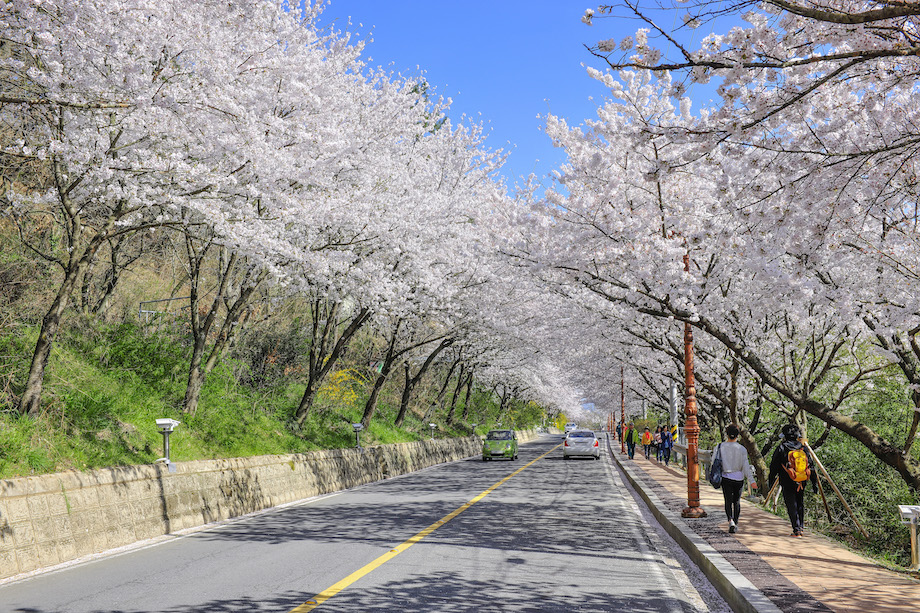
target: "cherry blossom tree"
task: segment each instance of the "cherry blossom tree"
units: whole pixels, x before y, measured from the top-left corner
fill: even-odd
[[[342,50],[340,60],[321,53],[307,66],[340,73],[356,54],[341,45],[329,45],[301,23],[309,14],[288,11],[282,3],[248,1],[187,3],[115,2],[106,1],[37,3],[26,0],[3,4],[4,43],[2,109],[11,119],[29,118],[27,137],[14,144],[9,154],[43,163],[54,181],[45,193],[26,193],[7,186],[5,211],[15,219],[24,220],[38,216],[62,221],[64,244],[60,252],[43,254],[59,264],[63,278],[43,321],[20,407],[23,412],[38,412],[44,372],[61,317],[75,288],[105,243],[154,227],[206,224],[239,246],[261,234],[250,221],[266,214],[259,206],[279,191],[277,176],[265,171],[274,168],[290,136],[273,129],[281,120],[285,100],[274,94],[290,75],[272,71],[287,62],[289,67],[318,47]],[[303,95],[305,82],[295,77],[292,89]],[[266,104],[279,106],[274,113],[263,114]],[[246,174],[247,185],[238,182]]]
[[[586,292],[601,297],[620,320],[628,319],[628,311],[665,320],[689,322],[728,350],[751,374],[792,405],[859,440],[916,488],[918,460],[906,452],[910,449],[887,440],[848,411],[847,399],[871,383],[872,374],[891,369],[892,353],[868,351],[872,338],[862,325],[870,304],[877,307],[879,295],[913,303],[890,269],[879,272],[879,257],[846,246],[867,233],[872,217],[858,214],[857,187],[873,188],[870,182],[850,176],[851,196],[842,199],[829,172],[817,172],[788,182],[788,171],[804,169],[807,155],[780,156],[785,165],[776,165],[777,152],[725,142],[702,153],[697,142],[688,142],[684,135],[702,132],[712,116],[693,117],[685,102],[680,110],[670,106],[668,78],[658,83],[647,73],[621,73],[620,81],[598,74],[622,102],[608,104],[582,129],[571,129],[561,120],[549,117],[547,130],[570,155],[558,176],[566,191],[549,192],[543,212],[550,220],[526,219],[532,240],[518,256],[536,263],[545,282],[563,284],[574,298]],[[858,284],[844,286],[842,281],[855,273]],[[689,255],[689,271],[678,264],[684,255]],[[896,291],[886,290],[890,278]]]

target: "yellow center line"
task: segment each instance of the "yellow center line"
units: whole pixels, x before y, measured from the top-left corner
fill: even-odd
[[[426,528],[391,550],[321,592],[312,599],[292,609],[289,613],[305,613],[314,609],[338,593],[421,540],[466,510],[518,474],[557,449],[561,445],[557,445],[550,450],[518,469]]]

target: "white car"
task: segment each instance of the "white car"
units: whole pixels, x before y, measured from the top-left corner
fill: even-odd
[[[574,422],[570,422],[565,425],[565,433],[567,436],[570,431],[578,429],[578,425]]]
[[[563,444],[563,459],[568,460],[573,457],[592,457],[596,460],[600,460],[600,444],[595,432],[588,430],[573,430],[567,434]]]

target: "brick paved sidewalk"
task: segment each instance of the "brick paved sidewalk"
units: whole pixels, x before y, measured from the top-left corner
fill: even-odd
[[[635,460],[630,460],[614,445],[613,456],[636,487],[654,495],[652,499],[662,505],[691,531],[700,537],[769,599],[777,609],[786,613],[813,611],[892,613],[920,611],[920,582],[907,575],[888,570],[854,553],[826,537],[807,530],[804,538],[792,538],[788,520],[771,514],[743,499],[738,533],[728,534],[721,492],[702,482],[700,489],[701,506],[709,513],[705,519],[680,519],[680,510],[686,507],[687,481],[685,473],[644,458],[638,449]],[[756,605],[747,605],[747,610],[759,610]]]

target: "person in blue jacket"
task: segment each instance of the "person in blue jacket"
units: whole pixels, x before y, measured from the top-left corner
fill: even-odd
[[[661,432],[661,443],[660,445],[661,457],[667,467],[668,466],[671,454],[671,450],[673,446],[673,439],[670,428],[664,427]]]

